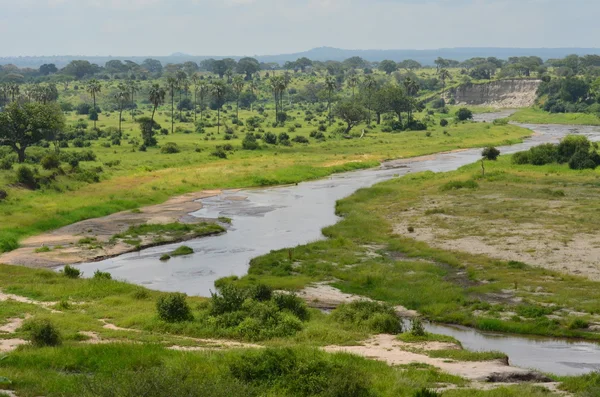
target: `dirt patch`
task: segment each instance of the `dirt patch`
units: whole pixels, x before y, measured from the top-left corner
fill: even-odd
[[[399,341],[392,335],[378,335],[364,342],[362,346],[328,346],[323,349],[328,352],[345,352],[354,354],[371,359],[385,362],[390,365],[404,365],[416,363],[428,364],[448,373],[462,377],[469,380],[486,382],[493,376],[503,376],[507,378],[526,378],[535,372],[510,366],[500,360],[482,362],[456,362],[445,359],[432,358],[425,355],[403,350],[407,344]]]
[[[0,326],[0,333],[7,333],[11,334],[16,333],[16,332],[23,324],[25,320],[31,318],[32,316],[28,314],[26,314],[24,319],[22,318],[11,318],[7,320],[6,324]]]
[[[333,310],[334,309],[341,304],[364,300],[372,301],[370,299],[362,296],[344,293],[338,289],[330,285],[329,282],[321,282],[307,287],[296,294],[305,301],[308,306],[319,309]],[[419,315],[416,311],[408,309],[402,306],[396,306],[395,309],[397,314],[401,317],[418,317]]]
[[[0,339],[0,352],[9,352],[14,350],[18,347],[29,343],[28,341],[21,339]]]
[[[4,254],[0,256],[0,263],[40,268],[48,268],[71,264],[92,262],[134,251],[157,244],[150,239],[142,240],[138,247],[126,243],[108,244],[112,236],[124,232],[132,226],[147,224],[165,224],[178,222],[189,223],[199,223],[207,220],[189,216],[190,213],[200,210],[203,206],[198,200],[218,195],[222,191],[215,190],[187,194],[175,197],[161,204],[145,207],[138,211],[124,211],[107,216],[83,221],[40,235],[28,238],[21,242],[21,248]],[[89,246],[77,244],[84,238],[96,239],[99,245],[91,250]],[[159,244],[166,244],[184,240],[182,239],[170,240],[166,238]],[[43,247],[47,247],[51,250],[47,252],[35,252]]]
[[[21,296],[12,294],[4,293],[0,290],[0,302],[10,300],[12,300],[16,302],[30,304],[42,307],[50,310],[55,313],[59,312],[51,309],[51,307],[57,305],[57,302],[43,302],[34,300]]]
[[[417,209],[411,209],[404,212],[395,220],[394,233],[426,243],[433,247],[445,250],[466,252],[472,254],[479,254],[506,261],[517,261],[564,273],[586,276],[592,280],[600,281],[600,264],[597,259],[600,255],[600,236],[584,233],[577,234],[566,240],[559,232],[550,230],[542,224],[516,223],[506,220],[496,220],[484,236],[478,233],[476,227],[477,218],[459,217],[443,214],[424,215],[425,211],[443,207],[442,203],[432,204],[424,203]],[[456,235],[456,229],[461,232],[472,231],[473,235]],[[408,231],[409,227],[414,229],[413,233]],[[556,201],[553,205],[559,205]]]

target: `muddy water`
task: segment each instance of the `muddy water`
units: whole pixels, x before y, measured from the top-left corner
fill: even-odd
[[[223,235],[186,242],[196,252],[192,255],[174,258],[165,263],[159,260],[160,256],[173,250],[183,244],[175,244],[152,248],[100,262],[80,265],[85,274],[90,275],[97,269],[110,272],[113,277],[159,290],[184,292],[193,295],[208,296],[214,287],[214,281],[222,277],[234,275],[241,276],[246,274],[250,259],[278,249],[305,244],[322,238],[321,229],[339,221],[334,211],[336,201],[350,195],[355,191],[395,177],[422,171],[447,172],[476,161],[480,158],[481,148],[451,153],[443,153],[418,159],[398,160],[385,163],[379,168],[334,175],[325,179],[288,186],[227,192],[219,196],[202,200],[203,209],[192,215],[203,217],[228,217],[232,219],[232,227]],[[468,348],[479,350],[501,350],[513,346],[522,346],[510,354],[514,364],[556,373],[567,374],[588,372],[600,363],[600,352],[596,345],[574,345],[563,342],[552,342],[548,345],[522,338],[500,339],[477,333],[461,332],[449,327],[455,335]],[[521,144],[499,148],[503,154],[518,152],[543,143],[556,142],[569,133],[581,133],[596,141],[600,139],[600,128],[583,126],[523,125],[537,133]],[[478,120],[487,122],[499,117],[507,117],[510,113],[480,115]],[[595,360],[590,359],[593,354],[599,357]]]

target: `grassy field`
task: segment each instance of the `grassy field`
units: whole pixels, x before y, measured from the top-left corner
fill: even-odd
[[[433,320],[468,325],[484,330],[531,334],[573,337],[600,340],[600,335],[586,327],[600,321],[599,283],[585,278],[533,266],[517,261],[492,259],[488,256],[433,248],[425,243],[414,240],[404,226],[399,231],[396,226],[413,216],[425,223],[431,217],[434,228],[451,227],[452,233],[492,235],[498,231],[494,227],[502,222],[537,223],[542,230],[559,229],[572,234],[594,230],[598,218],[594,212],[599,174],[595,171],[573,171],[564,166],[512,166],[506,157],[489,165],[487,175],[484,179],[478,165],[467,166],[458,171],[444,174],[426,173],[411,175],[382,183],[368,189],[363,189],[338,203],[337,212],[345,218],[339,223],[323,231],[330,239],[294,248],[293,267],[286,250],[272,253],[252,260],[249,275],[237,282],[244,284],[260,280],[277,287],[300,288],[313,281],[334,280],[333,285],[343,290],[416,310]],[[446,190],[447,183],[472,179],[476,181],[477,189]],[[564,206],[547,206],[557,200],[564,200]],[[446,212],[453,217],[450,221],[442,215]],[[415,233],[419,231],[419,223],[414,224]],[[467,223],[474,228],[465,230]]]
[[[216,135],[216,127],[209,127],[204,134],[179,132],[172,135],[158,135],[159,146],[171,141],[179,146],[180,154],[162,154],[159,148],[148,148],[147,152],[136,151],[135,139],[139,140],[138,126],[129,119],[123,122],[124,138],[121,145],[110,145],[108,137],[93,141],[91,147],[62,149],[67,152],[93,150],[97,157],[96,161],[82,162],[81,167],[99,174],[99,184],[75,178],[68,174],[57,176],[50,186],[34,191],[14,186],[14,171],[0,171],[0,184],[8,187],[9,198],[0,204],[0,215],[3,221],[0,227],[0,252],[16,248],[20,239],[82,220],[165,201],[169,197],[191,191],[283,184],[323,177],[332,173],[376,166],[382,160],[403,157],[408,157],[461,148],[514,143],[529,135],[529,131],[513,126],[489,126],[472,123],[452,124],[445,128],[435,126],[443,115],[434,115],[428,132],[382,133],[379,127],[369,130],[362,139],[345,139],[338,135],[327,133],[324,142],[308,137],[316,127],[305,122],[300,111],[298,126],[270,128],[264,122],[263,129],[278,134],[286,131],[291,137],[304,136],[309,142],[283,146],[262,144],[260,150],[242,150],[241,143],[245,128],[234,127],[235,138],[225,141],[223,133]],[[226,159],[219,159],[211,155],[217,145],[231,144],[234,149]],[[101,115],[98,127],[102,129],[116,126],[118,115]],[[164,126],[168,125],[165,114],[159,114],[157,120]],[[181,123],[177,125],[185,131],[192,129],[192,124]],[[241,111],[240,118],[244,120],[252,115],[249,111]],[[69,115],[70,123],[76,123],[78,116]],[[211,121],[216,117],[216,112],[210,112]],[[32,153],[43,151],[39,148],[32,148]],[[51,173],[38,168],[41,175]],[[365,125],[355,128],[358,133]]]
[[[521,123],[542,124],[555,124],[578,125],[600,125],[600,117],[594,114],[582,113],[549,113],[536,108],[525,108],[519,110],[509,118],[511,119],[509,120]]]
[[[0,285],[3,291],[35,300],[26,303],[9,300],[0,305],[0,325],[14,318],[28,316],[51,321],[62,335],[62,345],[57,347],[36,347],[27,345],[5,355],[0,362],[0,389],[14,390],[21,396],[121,396],[158,395],[188,396],[191,390],[213,396],[243,395],[248,396],[270,395],[285,396],[331,395],[358,396],[412,396],[421,389],[452,385],[462,388],[443,395],[512,396],[536,397],[549,394],[531,386],[515,386],[488,392],[469,390],[469,383],[461,378],[443,373],[428,365],[392,366],[346,354],[326,354],[315,348],[330,344],[353,345],[373,332],[351,323],[338,323],[335,315],[329,316],[317,310],[310,310],[310,317],[298,332],[288,337],[270,338],[259,342],[268,349],[243,347],[236,349],[221,349],[225,341],[193,338],[219,338],[225,336],[203,319],[202,312],[208,303],[206,298],[186,298],[195,319],[177,323],[169,323],[157,318],[156,300],[164,294],[128,284],[103,278],[91,279],[70,279],[59,273],[0,265]],[[427,352],[433,356],[460,360],[493,359],[498,354],[457,351]],[[0,334],[0,341],[9,338],[28,338],[28,332],[25,327],[12,334]],[[173,346],[197,349],[189,352],[168,349]],[[106,323],[138,331],[105,328]],[[402,340],[419,342],[408,335]],[[429,340],[440,339],[430,335]]]

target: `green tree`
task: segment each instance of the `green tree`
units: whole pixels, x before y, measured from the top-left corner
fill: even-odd
[[[221,109],[225,101],[226,96],[227,92],[227,88],[225,84],[222,80],[218,80],[213,82],[211,88],[211,93],[217,105],[218,117],[217,128],[218,126],[218,135],[220,132],[220,115]]]
[[[440,79],[442,83],[442,98],[445,94],[446,80],[451,78],[452,77],[450,73],[447,69],[443,68],[444,69],[440,69],[438,74]]]
[[[11,102],[0,114],[0,146],[8,146],[17,154],[19,163],[25,162],[25,152],[28,147],[39,142],[47,136],[63,129],[65,124],[65,118],[59,106],[55,104],[25,103]]]
[[[233,79],[232,83],[232,87],[235,93],[236,97],[236,119],[240,120],[239,119],[239,100],[245,84],[244,83],[244,78],[240,75],[236,75]]]
[[[181,104],[182,98],[182,93],[187,86],[187,74],[183,71],[177,71],[176,76],[177,86],[179,90],[179,101]],[[180,120],[182,117],[182,110],[180,106]]]
[[[174,102],[175,92],[177,85],[177,79],[174,77],[170,76],[167,78],[167,82],[171,99],[171,132],[173,135],[174,131],[174,119],[175,115],[174,110]]]
[[[390,74],[394,72],[398,69],[398,65],[394,61],[388,60],[382,60],[379,65],[379,69],[389,75]]]
[[[159,126],[151,119],[147,117],[142,117],[137,120],[140,126],[142,138],[144,146],[149,147],[156,146],[157,142],[155,136],[155,131]]]
[[[328,99],[328,111],[329,125],[331,125],[333,121],[332,114],[332,109],[333,95],[335,91],[337,88],[337,81],[334,76],[330,75],[326,77],[325,82],[325,87],[327,91]]]
[[[335,111],[336,115],[340,118],[345,122],[347,126],[345,132],[347,134],[357,125],[367,119],[368,115],[366,109],[355,100],[344,100],[337,105]]]
[[[92,96],[93,102],[93,108],[97,115],[98,109],[97,111],[96,98],[97,94],[101,92],[102,87],[99,81],[95,79],[89,81],[86,87],[86,91]],[[97,117],[95,117],[93,121],[94,121],[94,129],[96,129]]]
[[[166,90],[158,84],[153,84],[150,88],[148,95],[149,100],[153,106],[153,110],[151,118],[152,122],[154,122],[155,113],[158,107],[164,103],[166,95]]]
[[[129,100],[130,87],[126,84],[120,83],[118,86],[116,91],[113,97],[118,107],[119,111],[119,136],[122,132],[122,116],[123,110]]]
[[[236,72],[245,75],[245,80],[249,81],[252,77],[252,75],[260,71],[260,63],[254,58],[247,57],[240,59],[236,66]]]
[[[359,85],[360,81],[360,79],[356,73],[352,74],[347,78],[347,85],[351,88],[352,92],[352,98],[356,97],[355,96],[355,88]]]
[[[364,91],[366,103],[368,111],[368,123],[371,124],[371,114],[373,107],[373,95],[377,86],[377,82],[373,76],[374,75],[366,75],[362,82],[362,88]]]
[[[128,90],[128,94],[131,101],[131,114],[132,120],[136,121],[135,120],[135,94],[140,91],[140,87],[139,83],[135,80],[129,80],[127,83]]]

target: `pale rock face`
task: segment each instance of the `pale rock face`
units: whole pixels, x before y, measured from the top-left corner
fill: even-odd
[[[519,108],[532,106],[536,100],[538,88],[542,80],[531,80],[515,79],[513,80],[507,80],[495,81],[483,84],[468,84],[460,86],[451,92],[456,100],[457,104],[472,105],[480,105],[501,108]]]

